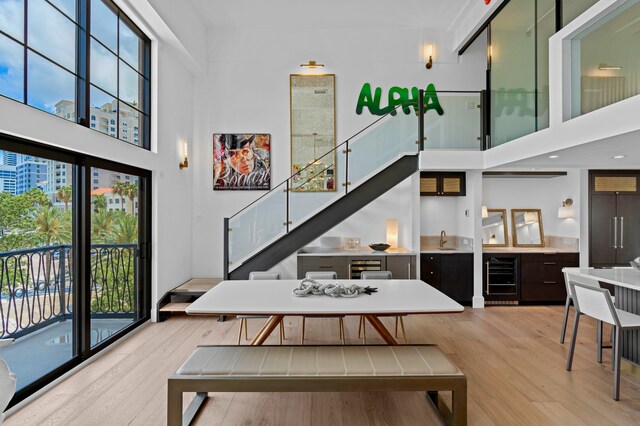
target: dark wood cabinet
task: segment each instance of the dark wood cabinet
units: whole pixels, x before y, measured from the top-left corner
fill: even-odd
[[[466,196],[466,172],[421,172],[420,177],[420,194],[423,196]]]
[[[440,291],[440,254],[421,254],[421,280],[429,284]]]
[[[640,255],[640,171],[591,171],[590,176],[590,214],[589,218],[590,246],[590,266],[600,267],[623,266],[629,266],[629,261]]]
[[[473,297],[473,254],[469,253],[433,254],[425,254],[421,254],[421,279],[434,287],[458,302],[464,304],[470,304]]]
[[[579,263],[579,253],[522,253],[520,257],[521,272],[520,299],[523,303],[563,303],[566,299],[566,289],[564,277],[562,270],[565,267],[577,267]]]

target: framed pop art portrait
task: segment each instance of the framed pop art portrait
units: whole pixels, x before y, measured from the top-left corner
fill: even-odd
[[[270,174],[270,134],[213,134],[213,190],[270,190],[271,179]]]

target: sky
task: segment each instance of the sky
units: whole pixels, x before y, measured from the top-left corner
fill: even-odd
[[[28,93],[26,101],[29,105],[55,114],[55,104],[61,100],[75,100],[75,68],[76,24],[69,18],[74,16],[76,0],[51,0],[66,16],[44,0],[29,0],[27,33],[30,48],[55,61],[59,66],[28,49],[27,56],[27,75]],[[0,31],[14,37],[15,41],[0,32],[0,94],[24,103],[24,47],[20,44],[24,39],[24,0],[0,0]],[[127,102],[140,105],[138,87],[138,74],[124,62],[120,61],[120,88],[118,88],[118,60],[115,55],[92,38],[90,79],[93,84]],[[121,58],[136,66],[138,65],[139,39],[124,23],[118,21],[117,16],[99,0],[91,0],[92,16],[92,35],[115,52],[119,51]],[[96,95],[91,104],[98,107],[109,101],[114,100],[112,96],[94,89],[92,93]],[[118,25],[120,34],[120,42],[118,47]]]

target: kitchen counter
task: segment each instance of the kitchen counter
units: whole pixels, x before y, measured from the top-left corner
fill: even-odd
[[[449,254],[470,253],[474,253],[474,251],[470,249],[462,248],[450,248],[448,247],[444,249],[440,249],[439,247],[424,247],[420,250],[422,254]]]
[[[311,246],[309,247],[305,247],[298,251],[297,255],[302,256],[377,256],[411,255],[416,255],[417,253],[400,247],[396,248],[390,248],[385,251],[377,251],[371,250],[367,245],[357,250],[349,250],[342,248],[332,248]]]
[[[513,254],[522,253],[578,253],[579,251],[574,248],[542,247],[483,247],[483,253],[515,253]]]

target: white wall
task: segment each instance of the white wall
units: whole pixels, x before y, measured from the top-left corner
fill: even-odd
[[[382,88],[385,96],[391,86],[426,88],[427,83],[434,83],[438,90],[480,90],[484,88],[485,48],[481,41],[462,58],[443,52],[430,71],[425,70],[421,48],[429,35],[427,31],[415,30],[290,30],[241,28],[237,29],[211,30],[208,35],[209,61],[207,76],[197,81],[196,118],[196,144],[193,157],[194,187],[193,276],[222,276],[223,218],[231,215],[265,192],[212,191],[212,134],[220,132],[263,132],[271,134],[272,188],[289,176],[290,139],[289,130],[289,75],[302,72],[299,65],[313,59],[326,65],[323,72],[336,74],[336,126],[338,144],[376,119],[367,112],[360,116],[355,114],[356,103],[362,85],[367,82]],[[354,224],[369,220],[370,213],[354,216]],[[351,235],[361,233],[356,229],[341,228],[341,232]],[[381,210],[376,219],[380,221],[389,217],[389,213]],[[400,206],[403,199],[398,198],[389,205]]]
[[[562,236],[576,238],[580,238],[580,220],[582,200],[580,170],[569,170],[566,176],[551,178],[499,178],[483,179],[483,199],[488,208],[507,209],[507,222],[509,235],[512,239],[512,229],[510,209],[516,209],[529,208],[542,210],[544,235]],[[574,219],[561,219],[557,217],[558,209],[566,198],[574,199]]]

